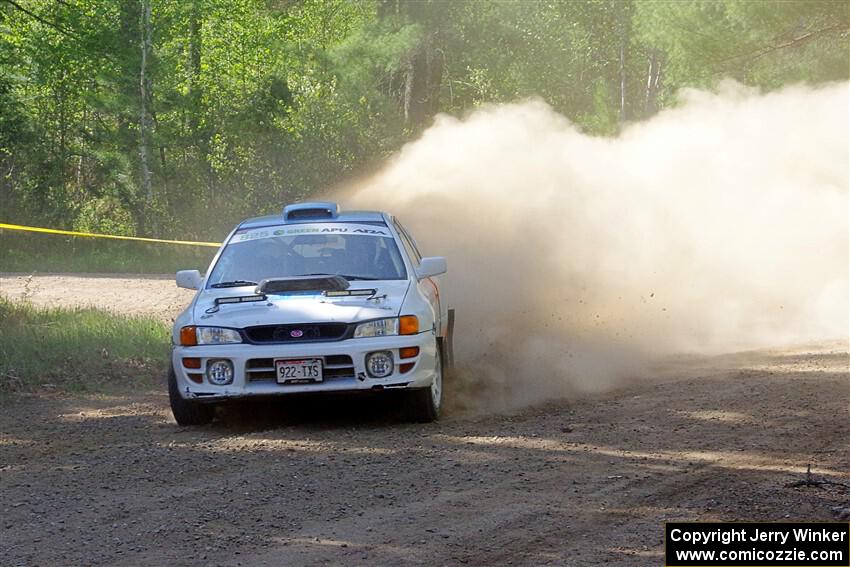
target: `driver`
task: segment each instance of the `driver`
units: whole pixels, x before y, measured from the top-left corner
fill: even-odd
[[[376,247],[375,242],[376,238],[369,236],[351,236],[346,237],[345,262],[345,273],[353,275],[368,275],[373,271],[376,255]]]
[[[256,252],[250,260],[250,264],[245,267],[256,275],[252,278],[245,278],[259,281],[264,278],[277,277],[284,277],[299,273],[300,266],[299,257],[293,253],[290,247],[283,238],[277,237],[259,240]]]

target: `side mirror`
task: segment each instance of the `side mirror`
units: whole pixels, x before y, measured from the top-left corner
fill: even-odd
[[[445,257],[426,257],[421,259],[420,265],[416,270],[417,279],[422,279],[433,276],[439,275],[447,272],[447,265]]]
[[[198,290],[202,282],[202,276],[198,270],[181,270],[176,273],[176,285],[181,288]]]

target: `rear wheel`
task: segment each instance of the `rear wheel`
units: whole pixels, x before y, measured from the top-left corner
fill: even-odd
[[[177,383],[176,374],[172,366],[169,370],[168,379],[169,400],[172,412],[177,424],[182,426],[201,425],[207,424],[211,422],[213,418],[213,408],[212,406],[186,400],[181,396]]]
[[[434,379],[430,387],[413,390],[408,392],[407,409],[407,413],[410,420],[422,423],[436,421],[439,417],[442,405],[444,362],[442,344],[438,342],[436,352],[436,366]]]

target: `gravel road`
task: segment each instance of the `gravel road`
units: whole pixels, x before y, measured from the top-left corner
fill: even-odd
[[[152,275],[146,276],[105,274],[75,275],[63,274],[43,274],[37,275],[0,273],[0,296],[13,300],[22,300],[44,307],[95,307],[129,315],[148,315],[170,322],[190,301],[196,292],[176,287],[173,275]]]
[[[311,400],[235,408],[220,423],[200,428],[177,428],[170,415],[164,388],[106,396],[77,396],[61,393],[17,394],[0,400],[0,555],[3,565],[645,565],[662,565],[664,520],[834,520],[850,507],[850,490],[840,485],[791,488],[786,483],[802,478],[808,463],[816,475],[850,484],[850,438],[847,342],[695,360],[660,370],[659,382],[501,415],[451,414],[435,424],[411,425],[397,419],[391,399]],[[30,300],[43,304],[71,304],[91,279],[52,275],[28,284]],[[156,290],[155,297],[135,297],[131,305],[167,319],[180,298]],[[0,293],[20,299],[18,276],[0,277]],[[126,284],[168,290],[165,280],[147,279]],[[60,284],[67,294],[40,300],[38,289],[55,289]],[[94,292],[90,303],[120,310],[113,305]]]

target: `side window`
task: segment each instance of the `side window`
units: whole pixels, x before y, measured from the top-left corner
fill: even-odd
[[[409,257],[414,264],[418,265],[421,260],[421,255],[407,232],[398,221],[395,221],[395,226],[401,238],[404,247]]]
[[[392,270],[387,270],[386,263],[383,271],[392,272],[392,279],[400,278],[405,272],[405,268],[401,254],[397,246],[393,240],[385,238],[376,238],[379,248],[378,259],[382,260],[392,266]]]

